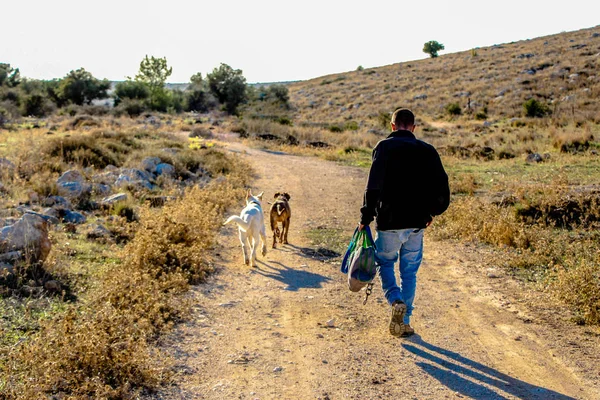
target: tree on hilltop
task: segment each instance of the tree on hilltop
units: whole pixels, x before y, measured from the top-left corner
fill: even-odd
[[[423,48],[423,52],[429,54],[431,58],[433,58],[437,57],[440,50],[444,50],[444,45],[436,41],[429,41],[425,43]]]

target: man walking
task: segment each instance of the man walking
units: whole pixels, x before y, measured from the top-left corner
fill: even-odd
[[[416,275],[422,260],[424,229],[430,225],[434,216],[440,215],[448,208],[450,196],[448,178],[437,152],[433,146],[414,137],[415,119],[413,112],[407,109],[399,109],[394,112],[391,122],[393,132],[385,139],[378,142],[373,151],[372,162],[366,187],[361,215],[360,230],[369,225],[376,216],[376,235],[377,260],[383,291],[388,302],[392,307],[392,314],[389,328],[392,335],[400,337],[413,335],[414,331],[410,324],[416,287]],[[399,258],[401,287],[396,284],[394,265]]]

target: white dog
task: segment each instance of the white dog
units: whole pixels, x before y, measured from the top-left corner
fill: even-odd
[[[241,212],[240,216],[231,216],[223,223],[226,224],[232,221],[238,225],[239,231],[239,237],[242,247],[245,265],[251,264],[252,268],[256,266],[256,252],[260,239],[262,246],[262,255],[265,256],[267,252],[266,241],[266,231],[263,212],[261,205],[262,193],[253,197],[249,189],[246,197],[246,206]],[[251,247],[250,258],[248,256],[247,246]]]

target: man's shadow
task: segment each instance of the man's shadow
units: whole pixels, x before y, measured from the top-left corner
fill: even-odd
[[[575,398],[538,386],[520,380],[449,350],[444,349],[426,342],[417,334],[408,339],[410,343],[403,343],[401,347],[423,359],[415,364],[448,388],[469,398],[486,399],[506,399],[506,395],[522,399],[547,399],[574,400]],[[500,392],[491,389],[496,387]]]
[[[331,280],[331,278],[315,273],[301,269],[297,269],[291,268],[279,262],[273,261],[266,263],[261,261],[257,261],[259,266],[253,269],[254,273],[256,273],[283,283],[288,286],[284,290],[296,291],[301,288],[321,288],[323,283]]]

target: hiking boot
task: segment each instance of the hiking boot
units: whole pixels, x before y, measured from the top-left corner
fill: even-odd
[[[404,331],[401,335],[401,337],[408,337],[413,335],[414,333],[414,329],[408,324],[404,324]]]
[[[391,318],[389,326],[389,331],[393,336],[400,337],[404,334],[405,330],[405,325],[403,319],[407,309],[406,305],[401,301],[395,301],[392,305],[392,311]]]

